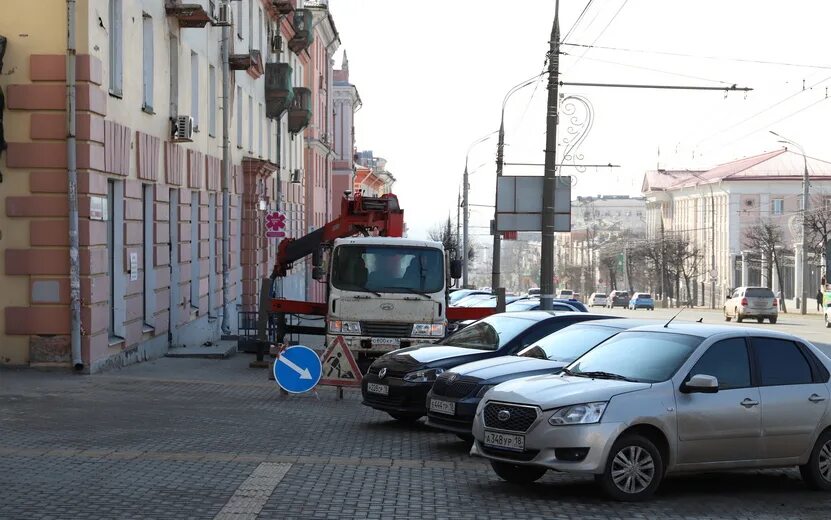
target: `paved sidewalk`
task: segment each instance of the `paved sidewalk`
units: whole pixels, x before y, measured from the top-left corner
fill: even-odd
[[[360,404],[360,393],[349,389],[341,402],[330,388],[320,390],[319,395],[281,396],[264,371],[246,368],[252,356],[238,355],[226,360],[163,359],[96,376],[0,370],[0,518],[207,518],[262,519],[421,518],[755,518],[828,518],[831,495],[807,491],[793,470],[682,477],[668,480],[654,501],[644,504],[617,504],[602,499],[591,478],[552,473],[536,484],[519,488],[498,480],[485,461],[469,458],[465,442],[422,425],[406,426]]]

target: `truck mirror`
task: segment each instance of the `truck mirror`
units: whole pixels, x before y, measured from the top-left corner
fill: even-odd
[[[450,274],[452,279],[458,279],[462,277],[462,261],[458,259],[455,259],[450,261]]]
[[[315,280],[319,281],[325,278],[325,273],[324,269],[320,266],[314,266],[312,270],[312,278]]]

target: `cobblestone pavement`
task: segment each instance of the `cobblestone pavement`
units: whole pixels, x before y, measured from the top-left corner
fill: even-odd
[[[605,501],[589,478],[550,473],[535,485],[520,487],[500,482],[484,461],[469,458],[464,442],[421,425],[406,427],[360,404],[359,393],[348,390],[341,402],[330,388],[315,396],[283,397],[262,370],[247,369],[248,356],[240,355],[224,361],[164,359],[97,376],[81,376],[59,373],[0,371],[0,519],[68,518],[340,519],[345,518],[675,518],[829,518],[831,495],[805,490],[795,471],[740,472],[669,479],[651,503],[621,504]]]

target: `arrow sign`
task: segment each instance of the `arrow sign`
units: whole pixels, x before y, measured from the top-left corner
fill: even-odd
[[[300,379],[310,380],[312,377],[310,372],[308,368],[301,368],[291,361],[285,356],[279,356],[278,361],[285,364],[292,370],[299,374]]]
[[[289,393],[303,393],[309,391],[317,385],[321,377],[322,367],[319,356],[311,349],[305,346],[296,345],[281,351],[273,367],[275,379],[279,386]]]

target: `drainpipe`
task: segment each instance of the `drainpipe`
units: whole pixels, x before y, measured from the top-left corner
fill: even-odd
[[[67,111],[66,115],[67,131],[67,160],[69,219],[70,294],[70,310],[71,314],[70,327],[70,339],[72,362],[75,369],[80,371],[85,367],[81,354],[81,306],[80,283],[79,246],[79,224],[77,180],[76,131],[76,22],[76,0],[67,0],[67,58],[66,63]]]
[[[222,316],[221,331],[223,335],[229,335],[231,330],[228,292],[230,283],[229,279],[230,259],[230,196],[229,192],[230,184],[230,156],[229,133],[230,116],[229,97],[230,84],[229,61],[229,40],[231,35],[229,26],[225,25],[222,29],[221,46],[220,50],[222,74],[222,157],[221,169],[222,183],[222,228],[223,232],[222,247]],[[228,6],[228,0],[222,0],[224,4]],[[241,107],[236,107],[241,116]]]

